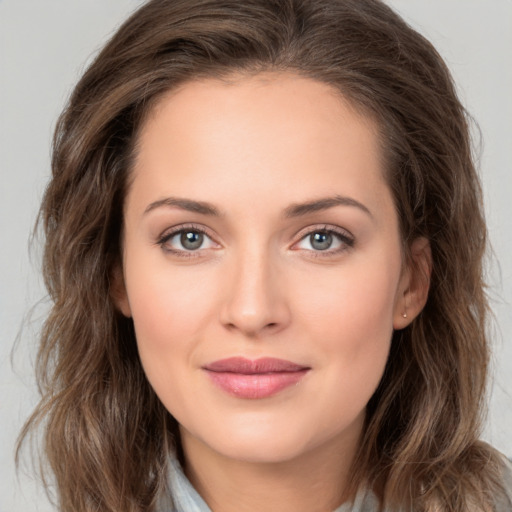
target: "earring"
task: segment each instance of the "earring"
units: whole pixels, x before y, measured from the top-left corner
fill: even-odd
[[[403,296],[404,300],[404,310],[402,314],[402,316],[404,319],[407,318],[407,299],[405,291]]]

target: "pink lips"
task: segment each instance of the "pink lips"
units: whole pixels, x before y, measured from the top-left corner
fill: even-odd
[[[251,360],[240,357],[234,357],[213,362],[203,367],[215,385],[228,393],[241,398],[256,399],[269,397],[288,387],[298,383],[311,368],[284,360],[273,358],[263,358],[255,360]]]

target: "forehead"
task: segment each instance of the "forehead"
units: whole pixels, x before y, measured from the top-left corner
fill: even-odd
[[[384,181],[378,126],[372,118],[362,114],[334,88],[322,82],[288,73],[264,73],[253,76],[233,76],[229,80],[207,79],[188,82],[164,95],[155,106],[141,129],[133,178],[135,183],[142,180],[153,182],[153,189],[172,195],[182,192],[188,196],[191,187],[203,200],[221,199],[227,190],[239,195],[248,188],[252,195],[267,194],[272,187],[278,186],[289,195],[290,201],[302,200],[310,185],[313,195],[332,195],[332,188],[345,179],[342,192],[360,195],[363,189]]]
[[[185,132],[206,133],[210,139],[217,134],[221,124],[227,125],[232,122],[233,131],[258,121],[269,129],[279,127],[284,131],[292,124],[298,129],[297,120],[302,118],[308,122],[303,131],[308,140],[317,134],[325,138],[330,130],[332,137],[343,136],[340,132],[340,123],[353,123],[355,119],[359,127],[372,133],[375,138],[380,140],[380,127],[374,115],[366,109],[345,97],[340,91],[329,84],[290,72],[261,72],[256,74],[237,73],[221,78],[209,78],[187,81],[159,97],[147,115],[139,132],[139,142],[147,142],[147,137],[154,137],[154,133],[148,134],[155,125],[167,120],[167,129],[173,122],[182,137]],[[214,132],[212,121],[217,121]],[[247,140],[247,145],[254,142]]]

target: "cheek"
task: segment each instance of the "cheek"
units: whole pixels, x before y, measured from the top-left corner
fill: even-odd
[[[335,269],[328,275],[321,276],[317,274],[314,280],[305,283],[309,293],[304,292],[297,294],[299,298],[296,306],[299,322],[303,324],[302,328],[309,331],[309,337],[317,340],[326,356],[340,359],[349,367],[354,369],[354,364],[364,367],[383,364],[386,360],[393,329],[393,317],[395,297],[399,275],[399,269],[395,263],[387,265],[381,261],[374,264],[363,264]]]
[[[381,380],[388,358],[393,329],[393,306],[398,272],[391,267],[386,274],[381,264],[372,270],[367,266],[359,272],[355,267],[350,273],[341,272],[334,278],[316,281],[315,292],[297,304],[301,332],[314,342],[315,355],[318,366],[324,369],[322,389],[315,394],[315,404],[325,417],[325,425],[334,432],[344,428],[362,414]]]
[[[174,362],[187,360],[199,341],[200,334],[213,315],[212,295],[217,288],[211,277],[207,279],[199,272],[191,267],[175,268],[167,264],[143,265],[147,270],[142,270],[135,259],[126,264],[126,273],[129,277],[127,289],[140,357],[149,379],[153,381],[158,374],[169,378],[169,368]]]

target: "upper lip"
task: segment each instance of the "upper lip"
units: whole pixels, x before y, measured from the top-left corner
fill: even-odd
[[[210,371],[219,373],[226,372],[251,375],[252,374],[278,373],[281,372],[294,372],[309,369],[309,367],[278,358],[266,357],[252,360],[241,357],[232,357],[215,361],[204,366],[203,368]]]

